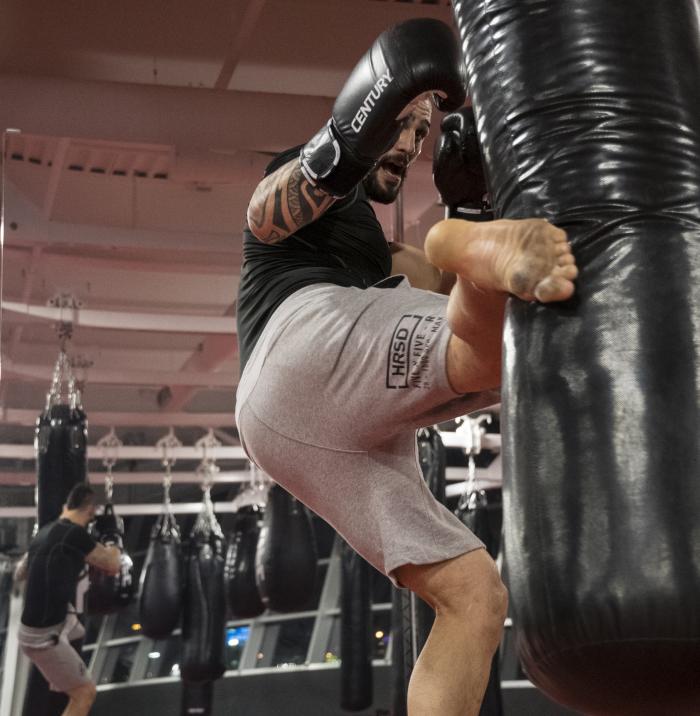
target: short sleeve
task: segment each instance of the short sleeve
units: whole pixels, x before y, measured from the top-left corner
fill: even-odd
[[[94,540],[84,528],[79,525],[75,525],[70,531],[66,538],[66,542],[84,556],[88,555],[97,545],[96,541]]]

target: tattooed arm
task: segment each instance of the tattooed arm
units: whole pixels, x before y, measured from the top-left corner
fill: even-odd
[[[271,244],[278,243],[300,228],[318,219],[337,199],[309,184],[302,174],[298,158],[295,158],[262,180],[257,187],[249,204],[247,212],[248,225],[252,233],[262,242]]]

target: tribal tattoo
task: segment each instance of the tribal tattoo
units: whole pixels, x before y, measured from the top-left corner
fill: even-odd
[[[250,228],[256,237],[266,243],[278,243],[297,230],[319,218],[336,199],[312,186],[303,175],[297,158],[282,167],[266,178],[258,185],[248,208],[248,220]]]

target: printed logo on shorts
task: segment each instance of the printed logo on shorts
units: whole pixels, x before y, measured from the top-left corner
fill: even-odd
[[[387,388],[396,389],[412,387],[421,388],[430,388],[429,372],[431,352],[430,348],[437,333],[444,320],[441,316],[403,315],[393,332],[387,360],[387,377],[386,384]]]
[[[404,315],[399,321],[393,333],[388,355],[387,378],[387,388],[408,388],[409,364],[409,358],[411,343],[413,336],[422,316],[410,315]]]

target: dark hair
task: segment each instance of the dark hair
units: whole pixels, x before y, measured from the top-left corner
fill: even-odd
[[[68,510],[83,509],[89,505],[96,503],[95,502],[95,493],[88,483],[78,483],[70,491],[66,499],[66,506]]]

